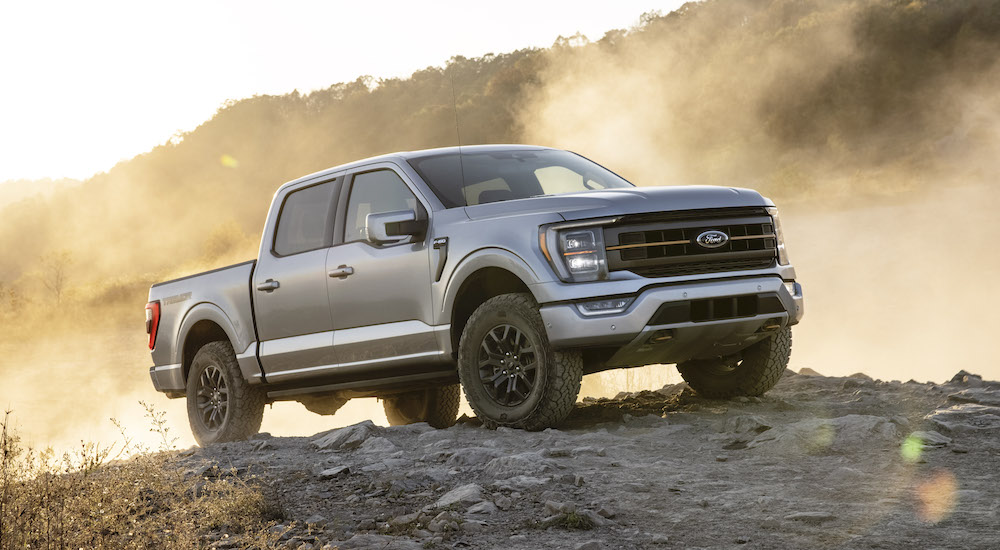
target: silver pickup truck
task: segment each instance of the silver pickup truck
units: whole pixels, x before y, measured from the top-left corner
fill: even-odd
[[[772,202],[752,190],[723,187],[637,187],[602,166],[571,152],[535,146],[499,145],[426,150],[385,155],[325,170],[282,185],[273,197],[257,260],[153,285],[146,308],[153,386],[171,397],[186,397],[191,428],[199,444],[245,439],[259,431],[265,403],[292,399],[321,414],[332,414],[351,397],[380,397],[391,424],[422,422],[445,428],[456,421],[461,388],[483,425],[539,430],[562,422],[575,404],[583,375],[609,369],[654,364],[675,364],[692,389],[710,398],[762,394],[775,384],[788,364],[792,327],[803,315],[802,291],[786,253],[778,214]]]

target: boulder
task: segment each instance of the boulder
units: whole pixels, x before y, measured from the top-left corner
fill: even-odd
[[[494,458],[487,463],[484,469],[486,475],[499,479],[504,479],[520,475],[536,475],[554,470],[555,466],[551,460],[544,458],[540,452],[527,452],[518,454]]]
[[[808,367],[804,367],[799,370],[798,374],[805,376],[815,376],[820,377],[825,376],[818,372]]]
[[[1000,430],[1000,407],[990,406],[973,403],[963,403],[944,409],[939,409],[924,417],[939,430],[950,433],[973,432],[984,430]]]
[[[434,504],[438,508],[442,508],[454,505],[465,507],[484,501],[483,492],[483,488],[477,484],[471,483],[455,488],[444,495]]]
[[[1000,407],[1000,390],[996,389],[980,388],[969,388],[949,395],[948,400],[955,403],[972,403],[996,407]]]
[[[371,454],[389,454],[398,451],[398,447],[385,437],[370,437],[363,442],[358,448],[359,453],[360,452]]]
[[[380,430],[370,419],[366,421],[350,426],[332,430],[319,435],[312,441],[312,445],[318,449],[323,450],[349,450],[356,449],[362,445],[366,440],[373,436],[378,434]]]
[[[900,436],[896,426],[888,418],[866,415],[848,415],[831,419],[807,419],[786,426],[776,427],[762,433],[747,444],[747,448],[760,448],[781,453],[793,453],[797,452],[812,453],[849,451],[858,448],[869,448],[874,444],[893,442]]]

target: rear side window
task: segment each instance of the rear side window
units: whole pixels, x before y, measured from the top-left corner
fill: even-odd
[[[332,231],[334,219],[334,209],[333,200],[341,179],[334,180],[292,192],[286,198],[282,206],[277,224],[273,249],[277,255],[286,256],[316,249],[330,247],[332,243]]]
[[[410,189],[396,173],[390,170],[379,170],[355,175],[352,185],[346,220],[344,243],[367,239],[366,223],[368,214],[410,210],[417,212],[418,217],[421,217],[422,207]]]

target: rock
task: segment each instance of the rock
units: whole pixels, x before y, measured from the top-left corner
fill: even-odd
[[[476,504],[484,500],[482,487],[474,483],[470,483],[456,488],[443,495],[434,505],[438,508],[448,507],[452,505],[469,506]]]
[[[718,462],[724,462],[728,461],[729,456],[725,455],[717,455],[714,459]]]
[[[943,447],[948,445],[953,440],[935,431],[915,431],[907,438],[913,440],[918,440],[923,444],[924,448]]]
[[[380,429],[370,420],[353,425],[329,431],[317,437],[312,441],[312,445],[318,449],[323,450],[349,450],[358,448],[369,438],[378,433]]]
[[[966,454],[970,451],[969,450],[968,448],[963,446],[955,445],[956,446],[952,446],[951,450],[953,453],[960,454]]]
[[[373,534],[357,534],[346,541],[339,543],[336,547],[343,550],[373,550],[377,549],[406,550],[422,550],[424,547],[422,543],[405,539],[404,538]]]
[[[669,543],[669,536],[657,533],[650,535],[649,542],[651,544],[661,545]]]
[[[495,487],[509,490],[535,488],[543,486],[548,484],[552,481],[552,477],[538,477],[521,475],[512,477],[506,480],[499,481],[494,484]]]
[[[857,372],[848,376],[847,378],[864,380],[869,381],[873,381],[873,378],[861,372]]]
[[[807,376],[811,376],[822,377],[822,374],[810,368],[806,367],[800,369],[798,373],[800,375]]]
[[[420,512],[414,512],[414,513],[398,516],[389,521],[389,525],[394,528],[402,528],[415,523],[420,519]]]
[[[593,525],[599,527],[614,523],[612,521],[603,517],[597,513],[592,510],[583,510],[577,512],[576,511],[577,515],[585,517],[590,520]]]
[[[360,452],[371,454],[389,454],[398,451],[398,447],[385,437],[371,437],[363,442],[358,448],[359,453]]]
[[[541,452],[526,452],[523,453],[495,458],[489,461],[483,470],[486,475],[499,479],[504,479],[519,475],[530,475],[544,473],[555,469],[554,465],[551,460],[543,458]]]
[[[427,528],[431,533],[454,532],[459,530],[458,518],[450,512],[445,511],[440,513],[436,516],[428,523]]]
[[[951,433],[974,432],[985,430],[1000,430],[1000,407],[989,406],[972,403],[964,403],[944,409],[938,409],[924,418],[940,430]]]
[[[958,385],[963,385],[973,387],[983,386],[982,376],[969,373],[965,370],[961,370],[947,383]]]
[[[815,453],[827,451],[842,452],[862,448],[868,448],[879,443],[895,442],[899,435],[896,426],[884,417],[864,415],[847,415],[832,419],[807,419],[785,426],[773,428],[759,435],[747,444],[747,448],[764,448],[779,453],[798,452]]]
[[[738,415],[728,418],[725,422],[723,430],[728,433],[735,433],[739,434],[748,433],[754,433],[758,434],[771,429],[771,425],[759,417],[754,415]]]
[[[575,550],[600,550],[603,548],[600,542],[596,540],[591,540],[584,543],[575,546]]]
[[[498,507],[492,502],[487,500],[471,506],[467,511],[467,514],[472,515],[491,515],[499,512]]]
[[[616,512],[612,509],[605,506],[603,506],[596,512],[601,516],[608,519],[612,519],[616,516]]]
[[[797,512],[785,516],[783,519],[793,521],[798,521],[811,524],[818,524],[829,521],[833,521],[837,518],[834,515],[826,512]]]
[[[564,522],[568,515],[560,513],[545,517],[541,520],[540,525],[543,529],[557,525]]]
[[[315,525],[316,526],[324,526],[327,522],[326,518],[323,516],[317,514],[312,516],[311,516],[305,520],[305,524],[311,526]]]
[[[482,522],[476,521],[467,521],[462,523],[460,527],[462,532],[467,533],[476,534],[484,532],[486,528],[486,524]]]
[[[320,479],[330,479],[346,475],[350,473],[350,468],[347,466],[339,466],[331,468],[321,471],[319,475]]]
[[[567,514],[575,512],[577,508],[574,503],[564,503],[553,501],[546,501],[544,505],[545,513],[551,515],[562,513],[563,514]]]
[[[484,447],[466,447],[456,451],[447,459],[446,464],[451,467],[481,466],[498,457],[503,456],[503,452],[494,448]]]
[[[957,403],[972,403],[990,406],[1000,407],[1000,390],[981,388],[970,388],[949,395],[947,400]]]

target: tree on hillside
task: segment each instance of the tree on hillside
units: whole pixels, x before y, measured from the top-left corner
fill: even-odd
[[[40,261],[41,271],[41,281],[54,298],[57,306],[61,304],[61,300],[64,293],[69,274],[69,268],[73,261],[71,253],[67,250],[61,250],[49,253],[41,257]]]

